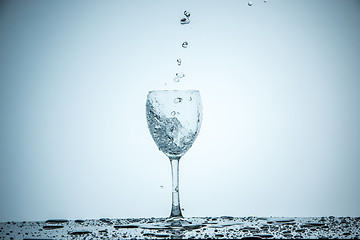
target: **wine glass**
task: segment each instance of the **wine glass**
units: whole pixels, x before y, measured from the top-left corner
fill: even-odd
[[[195,90],[188,90],[184,91],[176,90],[163,90],[159,91],[150,91],[147,96],[146,111],[147,122],[151,135],[159,149],[170,159],[172,174],[172,204],[171,213],[169,219],[172,220],[180,220],[183,218],[180,207],[179,188],[179,160],[189,149],[195,140],[199,132],[202,120],[202,105],[199,91]]]

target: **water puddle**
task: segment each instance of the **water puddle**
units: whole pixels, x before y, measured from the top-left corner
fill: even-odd
[[[223,238],[242,239],[303,238],[329,238],[350,239],[359,238],[360,230],[360,218],[356,217],[321,217],[287,218],[239,217],[224,216],[220,217],[194,217],[181,220],[181,225],[175,224],[165,218],[148,218],[110,219],[106,218],[82,220],[53,220],[34,222],[6,222],[0,223],[0,239],[80,239],[131,239],[176,238],[180,239],[185,238],[192,238],[197,239],[212,238],[219,239]]]

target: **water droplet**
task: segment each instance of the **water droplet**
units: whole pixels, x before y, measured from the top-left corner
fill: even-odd
[[[175,77],[174,80],[174,82],[179,82],[181,80],[177,77]]]
[[[178,97],[178,99],[177,97],[174,101],[174,103],[180,103],[183,99]]]
[[[176,114],[175,110],[174,112],[173,110],[171,113],[172,116],[175,116]]]
[[[254,4],[252,2],[248,2],[248,6],[252,6]]]
[[[188,18],[182,18],[180,21],[180,22],[182,25],[187,24],[191,23],[190,22],[190,19]]]
[[[92,232],[84,230],[85,231],[78,231],[70,232],[69,235],[80,235],[91,234]]]
[[[166,238],[170,237],[170,235],[165,233],[158,233],[154,235],[155,237],[160,238]]]
[[[183,42],[182,46],[183,48],[187,48],[188,46],[188,42]]]
[[[136,225],[128,224],[126,225],[116,225],[113,227],[117,230],[120,229],[133,228],[137,228],[140,226]]]
[[[184,11],[184,15],[188,18],[190,17],[190,12],[188,11]]]
[[[61,228],[65,227],[62,225],[47,225],[43,226],[43,229],[46,230],[52,230]]]
[[[186,74],[179,72],[181,73],[176,73],[176,76],[179,78],[183,78],[185,75]]]
[[[63,223],[68,223],[69,221],[70,220],[62,219],[50,219],[52,220],[47,220],[46,223],[56,224]]]
[[[143,236],[148,237],[154,237],[155,234],[153,233],[144,233]]]
[[[160,189],[163,189],[165,187],[162,185],[161,184]]]
[[[182,61],[181,61],[180,57],[178,60],[177,58],[177,62],[178,66],[180,66]]]

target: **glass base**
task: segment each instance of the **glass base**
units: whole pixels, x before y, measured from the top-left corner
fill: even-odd
[[[178,231],[182,232],[184,230],[189,230],[198,229],[206,226],[205,222],[203,220],[201,221],[197,220],[193,221],[193,219],[187,219],[180,217],[171,217],[167,218],[162,220],[163,221],[158,221],[150,224],[142,225],[140,226],[143,228],[154,229],[161,230],[161,229],[165,230]]]
[[[189,220],[182,217],[169,217],[169,218],[165,220],[164,225],[172,229],[198,229],[203,227],[206,226],[203,221],[199,222],[200,221],[196,221],[194,222]]]
[[[165,220],[165,225],[166,223],[169,227],[174,228],[181,228],[190,224],[192,224],[193,223],[187,220],[182,217],[169,217],[169,218]]]

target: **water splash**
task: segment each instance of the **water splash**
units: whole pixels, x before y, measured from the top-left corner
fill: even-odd
[[[195,140],[197,133],[195,133],[190,129],[184,127],[176,116],[169,117],[165,115],[158,112],[151,101],[148,100],[146,104],[146,113],[148,125],[151,134],[155,142],[160,150],[169,156],[180,156],[187,152],[190,148]],[[180,104],[183,100],[180,96],[174,99],[174,104]]]

